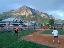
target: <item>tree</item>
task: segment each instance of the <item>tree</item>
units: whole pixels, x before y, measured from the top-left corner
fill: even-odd
[[[54,19],[49,19],[49,25],[53,26],[54,24]]]

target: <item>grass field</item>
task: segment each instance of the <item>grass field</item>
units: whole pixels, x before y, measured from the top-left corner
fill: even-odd
[[[41,33],[44,34],[52,34],[52,31],[54,30],[45,30]],[[60,30],[62,29],[58,30],[58,31],[60,35],[64,35],[64,30]]]
[[[0,32],[0,48],[49,48],[46,46],[42,45],[31,42],[23,40],[19,40],[21,39],[15,35],[14,34],[13,32]],[[35,32],[35,30],[23,30],[19,32],[19,35],[20,37],[23,36],[30,34],[33,32]]]

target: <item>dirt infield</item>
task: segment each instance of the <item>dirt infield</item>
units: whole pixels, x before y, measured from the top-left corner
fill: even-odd
[[[64,48],[64,36],[59,36],[60,44],[57,43],[57,41],[55,41],[54,45],[52,41],[53,39],[52,35],[48,35],[40,34],[42,31],[43,30],[38,30],[40,31],[35,32],[30,35],[25,36],[24,39],[28,41],[30,41],[44,45],[45,45],[56,48]]]

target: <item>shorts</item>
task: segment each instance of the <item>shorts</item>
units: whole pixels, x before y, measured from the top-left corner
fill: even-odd
[[[58,38],[58,36],[54,36],[54,38]]]
[[[18,31],[15,31],[15,33],[18,33]]]

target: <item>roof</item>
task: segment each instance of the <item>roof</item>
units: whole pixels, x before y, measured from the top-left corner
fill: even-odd
[[[3,20],[1,21],[13,21],[20,20],[22,19],[13,18],[15,17],[11,17]]]
[[[2,20],[3,21],[12,21],[16,18],[10,18]]]

